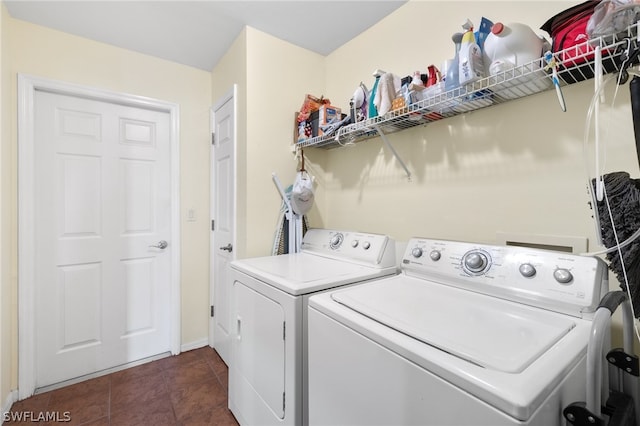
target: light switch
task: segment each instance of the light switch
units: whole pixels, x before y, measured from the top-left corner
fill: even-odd
[[[196,213],[195,209],[191,208],[187,210],[187,221],[192,222],[196,221]]]

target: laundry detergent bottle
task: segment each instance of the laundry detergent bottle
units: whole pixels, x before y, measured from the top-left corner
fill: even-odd
[[[459,53],[458,55],[459,67],[459,83],[462,85],[476,81],[484,77],[484,68],[482,58],[482,53],[479,46],[475,41],[475,36],[473,30],[473,25],[469,19],[462,27],[466,30],[463,35]]]

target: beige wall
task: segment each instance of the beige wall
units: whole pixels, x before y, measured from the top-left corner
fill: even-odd
[[[277,173],[284,187],[292,184],[299,166],[291,149],[293,138],[294,112],[298,111],[303,102],[305,93],[310,93],[318,96],[322,95],[325,84],[324,57],[281,40],[252,28],[247,28],[247,150],[246,167],[247,191],[246,195],[247,239],[246,256],[257,256],[270,254],[282,200],[272,180],[272,172]],[[313,226],[321,226],[317,219],[312,218]]]
[[[175,103],[180,106],[181,228],[182,343],[186,345],[205,341],[208,328],[208,244],[209,228],[208,224],[209,196],[208,188],[209,164],[209,112],[211,104],[211,76],[208,72],[84,39],[8,17],[3,23],[3,37],[6,29],[10,36],[9,50],[3,44],[3,63],[7,58],[4,53],[9,52],[10,105],[16,105],[16,75],[20,73],[113,91],[153,98]],[[2,159],[7,151],[12,153],[10,191],[6,192],[4,179],[2,193],[3,217],[6,210],[16,211],[16,169],[15,157],[17,138],[16,126],[17,112],[12,106],[9,121],[12,127],[10,137],[3,131]],[[12,379],[11,389],[16,388],[17,348],[15,336],[17,332],[17,314],[14,308],[10,315],[10,337],[2,334],[4,352],[6,339],[11,339],[12,365],[10,372]],[[197,221],[186,222],[187,209],[195,209]],[[15,295],[17,283],[14,274],[9,285],[10,292]],[[8,229],[15,235],[17,220],[14,215]],[[3,250],[8,237],[3,226],[2,231]],[[15,239],[9,248],[12,253],[17,253]],[[15,271],[15,255],[9,268]],[[6,276],[3,263],[3,291]],[[7,303],[3,292],[2,296],[3,306]],[[3,160],[3,180],[5,164]]]
[[[326,162],[321,185],[326,190],[326,203],[322,207],[328,227],[387,233],[400,240],[420,236],[494,243],[498,231],[541,234],[586,236],[594,249],[595,229],[589,208],[582,145],[586,110],[593,90],[590,80],[564,89],[568,111],[561,112],[554,90],[388,136],[413,174],[410,183],[399,164],[377,138],[361,142],[354,147],[310,152],[311,159]],[[372,71],[377,68],[404,76],[433,64],[438,66],[455,52],[449,35],[462,29],[460,25],[467,16],[477,24],[484,15],[496,22],[522,22],[536,29],[548,18],[566,6],[557,2],[435,2],[411,1],[378,24],[331,54],[326,59],[327,78],[326,93],[339,106],[346,107],[353,92],[361,80],[371,88],[373,82]],[[621,116],[611,122],[607,161],[608,170],[628,170],[634,177],[638,173],[626,87],[620,93],[615,112]]]

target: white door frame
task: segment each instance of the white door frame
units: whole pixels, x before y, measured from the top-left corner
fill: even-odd
[[[230,100],[233,100],[234,122],[233,126],[234,148],[233,197],[233,212],[235,216],[233,227],[233,237],[231,243],[235,250],[237,246],[237,182],[238,170],[237,166],[238,162],[237,155],[238,137],[237,124],[238,118],[237,95],[238,85],[234,84],[232,88],[212,105],[210,112],[210,132],[212,135],[215,131],[215,111],[219,109],[222,105]],[[213,258],[214,252],[217,248],[216,242],[214,237],[215,233],[211,229],[210,248],[210,256],[209,260],[210,266],[210,290],[209,292],[210,306],[214,306],[214,293],[215,275]],[[210,165],[210,220],[214,220],[213,216],[214,208],[214,201],[213,190],[215,189],[214,152],[216,144],[211,144]],[[214,342],[215,318],[210,316],[209,321],[209,346],[213,348]]]
[[[35,237],[35,160],[34,119],[35,92],[39,90],[59,94],[166,112],[170,115],[171,131],[170,137],[171,167],[171,238],[174,248],[171,252],[170,302],[170,339],[171,353],[175,355],[180,353],[181,338],[180,331],[181,314],[180,303],[180,214],[179,167],[180,163],[179,138],[179,105],[149,98],[92,88],[23,74],[18,74],[18,301],[18,376],[19,400],[30,396],[34,393],[36,384],[35,297],[35,273],[34,269]]]

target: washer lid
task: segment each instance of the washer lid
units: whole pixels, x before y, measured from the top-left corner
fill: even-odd
[[[520,373],[576,326],[572,318],[540,309],[423,280],[407,280],[400,276],[338,291],[331,295],[334,300],[360,313],[411,337],[470,362],[486,368],[509,373]]]
[[[341,285],[353,283],[395,273],[396,267],[386,268],[366,266],[348,261],[344,261],[302,252],[300,253],[261,257],[236,260],[231,263],[232,268],[240,271],[293,295],[306,294],[335,287]]]

